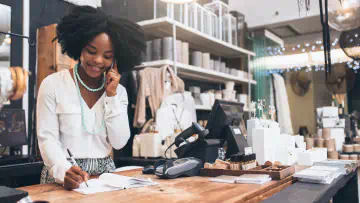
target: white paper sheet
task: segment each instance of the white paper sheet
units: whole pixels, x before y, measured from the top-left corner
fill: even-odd
[[[87,182],[87,183],[89,187],[87,187],[85,183],[82,183],[78,189],[74,189],[73,191],[83,194],[92,194],[96,193],[113,191],[131,188],[143,187],[146,186],[157,185],[157,183],[152,181],[151,179],[141,179],[125,176],[115,174],[105,173],[104,173],[97,179],[92,179],[88,181]]]

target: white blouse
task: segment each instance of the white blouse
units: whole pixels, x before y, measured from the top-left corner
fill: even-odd
[[[111,97],[107,97],[105,92],[90,110],[83,100],[84,119],[85,125],[88,131],[94,130],[95,133],[102,125],[102,121],[105,120],[105,128],[97,135],[88,134],[83,128],[80,102],[75,83],[67,69],[53,74],[45,78],[41,84],[38,95],[37,102],[37,135],[41,154],[45,164],[50,168],[50,173],[58,183],[63,183],[66,171],[73,165],[65,158],[69,156],[66,149],[70,150],[75,158],[103,158],[108,156],[112,148],[119,149],[123,148],[126,144],[130,136],[130,132],[128,118],[127,109],[128,101],[126,89],[122,86],[118,84],[117,91],[117,95]]]

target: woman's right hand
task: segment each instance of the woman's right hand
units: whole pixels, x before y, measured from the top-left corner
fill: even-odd
[[[89,179],[89,175],[79,167],[77,166],[73,166],[67,171],[66,172],[64,180],[64,188],[69,190],[79,188],[80,184]]]

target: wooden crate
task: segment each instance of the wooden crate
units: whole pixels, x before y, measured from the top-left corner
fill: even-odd
[[[274,180],[281,180],[294,174],[295,172],[295,167],[293,166],[279,166],[280,169],[274,169],[273,166],[265,166],[264,165],[248,170],[233,170],[215,169],[211,169],[205,168],[201,169],[200,174],[200,176],[216,177],[217,176],[224,175],[239,176],[245,174],[268,174]]]

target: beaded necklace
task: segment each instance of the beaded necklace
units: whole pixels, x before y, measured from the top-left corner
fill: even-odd
[[[77,90],[77,91],[80,101],[81,112],[82,122],[83,129],[89,134],[94,135],[98,134],[102,131],[104,130],[105,125],[105,121],[103,120],[102,122],[102,126],[98,130],[91,132],[86,128],[85,123],[84,114],[83,99],[81,95],[81,94],[77,79],[81,77],[78,77],[78,72],[77,70],[78,66],[76,65],[73,70],[75,83]]]

